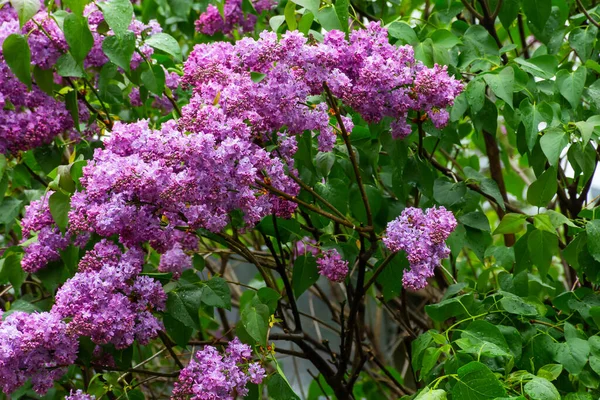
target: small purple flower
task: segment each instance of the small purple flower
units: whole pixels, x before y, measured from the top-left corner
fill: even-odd
[[[317,265],[320,274],[326,276],[330,280],[334,282],[343,282],[348,274],[348,261],[343,260],[338,251],[333,249],[323,251],[317,260]]]
[[[385,236],[382,241],[391,252],[405,251],[410,264],[410,270],[403,273],[403,287],[415,290],[423,289],[427,284],[427,278],[434,276],[434,270],[451,252],[444,242],[454,230],[457,224],[454,214],[443,207],[433,207],[424,212],[420,208],[409,207],[404,210],[399,217],[388,223]]]
[[[264,369],[257,363],[252,363],[246,367],[247,362],[251,359],[251,347],[241,343],[237,337],[228,344],[225,356],[212,346],[205,346],[203,350],[198,351],[187,367],[182,370],[172,392],[172,399],[186,399],[190,397],[197,400],[233,400],[239,396],[243,397],[249,392],[246,387],[249,382],[260,384],[266,375]]]
[[[69,395],[65,397],[65,399],[63,400],[93,400],[97,398],[93,395],[91,395],[87,394],[80,389],[79,389],[74,392],[75,391],[71,390]]]

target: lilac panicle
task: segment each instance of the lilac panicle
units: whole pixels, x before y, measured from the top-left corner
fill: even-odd
[[[78,349],[78,343],[76,337],[69,332],[66,325],[59,316],[49,313],[33,313],[15,312],[3,318],[0,310],[0,387],[4,393],[8,395],[30,379],[36,392],[42,395],[53,386],[53,381],[59,379],[66,371],[66,367],[75,361]]]
[[[336,249],[324,250],[317,259],[317,266],[320,274],[323,275],[333,282],[343,282],[348,274],[348,261],[342,259],[341,256]]]
[[[205,346],[202,350],[197,352],[187,367],[180,372],[179,378],[174,387],[171,398],[177,400],[191,398],[197,400],[233,400],[239,396],[243,397],[249,392],[246,387],[249,382],[260,384],[266,376],[264,368],[258,363],[249,363],[252,355],[250,346],[241,343],[238,338],[234,338],[228,345],[224,354],[219,352],[214,346]]]
[[[404,272],[403,281],[404,287],[414,290],[423,289],[427,284],[427,278],[434,276],[434,270],[451,252],[444,242],[454,230],[457,224],[454,214],[443,207],[431,207],[425,213],[420,208],[410,207],[404,210],[399,217],[388,223],[385,236],[383,242],[391,252],[406,251],[410,266],[410,270]]]

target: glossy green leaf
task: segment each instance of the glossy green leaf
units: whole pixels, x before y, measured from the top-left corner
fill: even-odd
[[[31,54],[27,39],[24,35],[16,34],[10,34],[4,41],[2,47],[3,56],[6,63],[17,78],[31,89],[31,75],[30,71],[31,59]]]
[[[128,31],[120,36],[113,35],[105,38],[102,43],[102,50],[112,63],[120,67],[129,73],[130,69],[130,65],[133,54],[135,50],[135,33]]]
[[[75,14],[69,14],[64,20],[63,27],[65,38],[69,46],[69,51],[75,61],[81,63],[86,57],[94,45],[94,39],[89,28],[87,19],[85,17]]]
[[[20,27],[22,27],[28,21],[40,10],[41,4],[39,0],[9,0],[12,7],[17,13],[19,21]]]
[[[133,8],[132,3],[128,0],[110,0],[105,2],[99,2],[98,6],[102,11],[105,19],[108,25],[117,36],[125,34],[133,18]]]
[[[498,379],[486,365],[476,361],[473,361],[458,369],[458,381],[452,389],[452,394],[453,398],[460,399],[485,400],[489,399],[491,400],[496,398],[505,396],[506,392],[503,386]]]
[[[162,33],[157,33],[145,39],[145,43],[150,46],[158,50],[164,51],[166,53],[172,56],[176,62],[182,62],[182,53],[181,48],[178,42],[170,35],[166,33]]]

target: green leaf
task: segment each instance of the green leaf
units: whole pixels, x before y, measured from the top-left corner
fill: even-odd
[[[215,277],[207,281],[203,282],[203,288],[201,300],[206,305],[215,307],[224,308],[231,311],[231,293],[228,285],[224,278]]]
[[[414,30],[411,26],[406,23],[402,21],[394,21],[387,26],[389,36],[390,36],[399,40],[401,44],[410,44],[412,45],[420,42]]]
[[[506,396],[506,392],[503,386],[500,382],[488,367],[478,361],[473,361],[458,369],[458,381],[452,389],[452,397],[456,399],[483,400]]]
[[[562,372],[563,370],[563,365],[557,364],[547,364],[538,370],[537,376],[544,378],[550,381],[557,379]]]
[[[263,287],[257,291],[257,295],[260,302],[268,306],[270,314],[274,314],[277,308],[278,302],[281,297],[279,293],[273,289],[267,287]]]
[[[267,342],[267,334],[270,315],[268,306],[261,304],[249,304],[242,313],[241,318],[242,325],[248,334],[259,344],[265,346]]]
[[[593,133],[594,129],[596,125],[594,123],[586,121],[577,121],[579,122],[575,122],[575,124],[580,132],[583,142],[585,146],[589,141]]]
[[[16,198],[12,197],[6,197],[0,205],[0,224],[5,224],[5,225],[13,223],[18,215],[21,209],[22,201]]]
[[[505,292],[500,292],[503,296],[500,302],[504,309],[508,312],[512,314],[527,316],[535,316],[539,314],[537,307],[530,301],[522,298],[511,293]]]
[[[57,71],[60,76],[67,77],[84,77],[85,73],[82,66],[74,60],[73,56],[69,53],[64,53],[57,61]]]
[[[268,393],[270,398],[274,400],[301,400],[294,392],[285,378],[278,373],[274,373],[269,379],[267,385]]]
[[[570,104],[573,109],[576,109],[581,103],[581,99],[585,85],[587,70],[584,66],[580,66],[576,71],[570,72],[563,70],[559,71],[556,77],[556,82],[561,94]]]
[[[184,348],[186,347],[193,333],[193,329],[187,326],[178,320],[173,317],[169,314],[164,314],[163,319],[164,326],[167,333],[172,340],[178,345]]]
[[[87,19],[76,14],[69,14],[64,20],[63,27],[65,38],[69,46],[69,51],[75,61],[81,63],[86,57],[94,45],[94,39],[89,28]]]
[[[317,282],[319,275],[315,258],[310,254],[306,254],[298,257],[294,262],[292,281],[292,285],[295,298],[299,298],[307,289]]]
[[[13,254],[0,261],[4,261],[0,265],[0,282],[4,282],[8,281],[13,287],[17,292],[25,280],[28,274],[21,268],[21,260],[22,254]]]
[[[349,17],[350,19],[348,8],[349,10],[349,0],[335,0],[335,5],[334,3],[335,10],[342,28],[342,31],[348,34],[349,30]]]
[[[77,91],[73,89],[69,91],[65,94],[65,104],[67,109],[68,109],[74,124],[75,128],[79,131],[79,103],[77,97]]]
[[[540,276],[544,278],[551,264],[552,257],[559,252],[558,243],[558,237],[553,233],[544,230],[536,229],[529,234],[527,244],[531,260],[538,268],[540,271]]]
[[[149,91],[161,97],[164,90],[165,84],[165,74],[162,66],[158,65],[153,65],[151,69],[149,68],[144,70],[141,75],[141,79],[143,83]]]
[[[473,294],[467,294],[444,300],[438,303],[425,306],[425,311],[431,318],[433,320],[437,322],[443,322],[450,318],[465,314],[469,308],[473,303]]]
[[[69,9],[74,13],[78,15],[82,16],[85,6],[90,2],[87,0],[64,0],[64,6]]]
[[[19,21],[20,27],[22,28],[24,24],[32,18],[39,10],[41,6],[41,2],[38,0],[10,0],[10,3],[17,13]]]
[[[273,31],[273,32],[277,32],[278,30],[285,21],[285,16],[281,15],[277,15],[270,18],[269,23],[270,26]]]
[[[554,359],[557,363],[562,364],[569,373],[576,376],[580,374],[587,363],[590,351],[590,346],[587,340],[585,340],[575,337],[567,337],[566,342],[562,343],[556,343],[554,347]]]
[[[432,389],[428,387],[424,388],[414,400],[447,400],[447,395],[445,391],[441,389]]]
[[[473,322],[461,333],[461,338],[456,341],[456,344],[467,353],[492,357],[503,356],[510,357],[511,353],[508,345],[500,330],[494,325],[486,321],[478,320]]]
[[[467,101],[470,106],[472,111],[475,113],[479,112],[482,108],[484,104],[485,98],[485,88],[486,86],[483,80],[479,79],[474,79],[469,82],[466,88],[465,94],[466,94]]]
[[[538,377],[534,377],[531,381],[527,382],[524,387],[524,392],[533,400],[560,400],[561,397],[555,386],[549,381],[546,379]]]
[[[590,254],[595,260],[600,262],[600,220],[590,220],[586,225],[586,231],[588,238],[587,243],[587,247]]]
[[[592,57],[594,49],[594,42],[598,34],[598,28],[591,24],[589,24],[584,27],[580,27],[570,32],[569,37],[569,43],[572,49],[575,50],[581,61],[585,63],[588,59]]]
[[[484,79],[496,96],[503,100],[513,109],[513,98],[514,76],[514,70],[510,67],[504,67],[499,74],[484,74]]]
[[[171,35],[164,33],[158,33],[148,37],[145,41],[145,43],[154,48],[163,51],[168,54],[172,56],[176,62],[182,62],[182,52],[179,44]]]
[[[201,287],[193,284],[189,284],[168,293],[167,304],[166,302],[167,313],[175,319],[179,321],[189,328],[199,329],[199,310],[202,305],[202,297],[205,290]]]
[[[54,192],[49,199],[49,204],[50,212],[56,224],[63,233],[67,226],[69,221],[68,214],[70,210],[70,197],[60,192]]]
[[[2,50],[5,62],[16,77],[30,89],[31,89],[31,75],[30,70],[31,58],[31,54],[27,39],[24,35],[16,34],[11,34],[3,42]]]
[[[128,31],[119,36],[115,35],[107,36],[102,43],[102,50],[112,63],[120,67],[128,73],[130,70],[130,65],[133,54],[135,50],[135,33]]]
[[[297,27],[297,23],[296,19],[295,10],[296,4],[290,0],[288,0],[288,1],[284,10],[284,16],[289,30],[295,30]]]
[[[294,0],[294,3],[298,4],[300,6],[305,8],[310,11],[313,15],[317,15],[318,12],[320,7],[320,0]]]
[[[474,211],[463,215],[458,217],[459,222],[466,226],[476,229],[489,232],[490,230],[489,220],[484,213],[478,211]]]
[[[527,0],[522,2],[522,6],[528,21],[535,26],[538,30],[542,31],[544,28],[551,14],[552,5],[551,1],[545,0]]]
[[[540,123],[550,120],[552,115],[552,111],[546,103],[537,104],[537,103],[532,104],[527,98],[520,103],[519,108],[521,115],[522,122],[525,128],[526,136],[526,141],[529,151],[533,150],[537,140],[538,134],[540,130]]]
[[[508,29],[516,19],[518,15],[520,8],[520,0],[504,0],[499,12],[498,16],[504,28],[508,30]]]
[[[298,30],[304,34],[304,35],[308,35],[310,29],[314,20],[314,14],[311,12],[306,12],[301,18],[298,24]]]
[[[540,141],[541,148],[544,154],[547,158],[550,165],[556,167],[559,157],[563,150],[568,144],[569,136],[560,128],[548,128],[545,132]]]
[[[36,83],[38,87],[48,95],[53,96],[54,94],[54,74],[52,69],[42,69],[36,65],[33,71],[33,75]]]
[[[110,0],[106,2],[98,2],[98,7],[102,10],[104,18],[109,26],[117,36],[125,34],[133,18],[133,7],[130,0]]]
[[[527,215],[512,213],[508,213],[504,215],[504,216],[498,227],[494,230],[493,235],[502,234],[506,234],[517,233],[523,229],[523,225],[526,221]]]
[[[555,168],[551,167],[542,173],[542,175],[534,182],[529,186],[527,193],[527,201],[531,204],[540,207],[546,207],[551,200],[556,195],[557,189],[557,172]]]
[[[328,31],[335,30],[342,30],[339,19],[336,12],[335,8],[332,6],[327,6],[322,8],[318,11],[317,18],[318,21],[324,29]]]

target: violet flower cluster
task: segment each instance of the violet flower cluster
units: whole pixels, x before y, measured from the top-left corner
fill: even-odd
[[[172,392],[172,399],[213,400],[233,400],[239,396],[242,397],[248,394],[247,384],[251,382],[255,384],[260,384],[266,376],[265,371],[261,365],[257,362],[250,363],[252,355],[251,347],[241,343],[237,337],[229,342],[225,354],[221,354],[214,346],[205,346],[202,351],[198,351],[187,367],[182,370]]]
[[[185,253],[195,250],[198,244],[195,234],[178,228],[185,226],[195,229],[202,228],[219,233],[230,221],[228,213],[241,209],[247,226],[252,226],[265,216],[273,213],[281,217],[289,217],[295,208],[294,204],[266,193],[254,182],[268,180],[273,186],[293,195],[297,194],[298,188],[285,173],[285,165],[252,141],[250,128],[241,121],[228,123],[216,107],[206,108],[205,124],[193,134],[184,134],[173,121],[165,123],[160,130],[149,129],[147,120],[132,124],[114,124],[111,138],[106,140],[104,149],[96,150],[94,158],[84,169],[81,181],[84,190],[72,196],[69,229],[74,234],[93,232],[104,237],[116,235],[127,248],[149,242],[163,257],[158,268],[164,272],[172,272],[176,275],[191,265],[190,257]]]
[[[208,35],[214,35],[217,31],[229,36],[235,29],[240,33],[253,31],[257,20],[256,15],[244,13],[242,9],[242,0],[225,0],[223,8],[223,17],[215,5],[209,4],[205,12],[203,12],[195,23],[197,31]],[[266,10],[270,10],[277,5],[277,1],[273,0],[251,0],[252,3],[257,13],[259,14]]]
[[[448,75],[445,67],[428,68],[414,58],[413,48],[409,46],[395,46],[389,43],[386,29],[376,22],[371,22],[362,30],[352,31],[347,41],[343,32],[334,30],[326,33],[323,43],[311,43],[299,31],[286,32],[279,41],[275,33],[263,31],[258,40],[244,38],[233,44],[224,42],[196,45],[185,65],[184,83],[194,88],[194,95],[182,120],[185,128],[194,131],[198,120],[202,122],[203,105],[218,104],[225,116],[247,121],[258,138],[285,128],[288,135],[300,134],[307,130],[319,132],[320,151],[330,151],[336,140],[326,103],[316,101],[314,96],[322,95],[324,83],[329,87],[333,95],[360,114],[368,122],[378,122],[385,118],[390,119],[392,135],[397,138],[404,138],[412,131],[407,119],[409,111],[426,112],[437,127],[441,128],[447,123],[449,114],[446,108],[462,90],[462,84]],[[353,129],[352,121],[348,117],[343,122],[348,133]]]
[[[79,272],[59,289],[51,313],[70,320],[68,327],[70,331],[78,335],[90,337],[95,344],[112,344],[118,349],[126,348],[136,340],[142,344],[147,344],[162,328],[162,324],[151,312],[164,310],[166,295],[160,283],[147,276],[140,276],[144,259],[143,252],[135,247],[122,254],[118,246],[108,241],[100,241],[82,260]]]
[[[332,249],[322,251],[317,260],[317,266],[320,274],[326,277],[333,282],[343,282],[348,274],[348,261],[342,259],[342,257],[336,249]]]
[[[65,399],[63,400],[94,400],[97,398],[93,395],[91,395],[87,394],[80,389],[74,391],[71,390],[69,395],[65,397]]]
[[[25,215],[21,221],[24,242],[28,240],[37,232],[37,240],[24,247],[24,255],[22,259],[21,265],[24,271],[32,273],[46,266],[49,262],[59,260],[60,256],[59,251],[63,250],[70,244],[70,235],[61,233],[59,229],[56,225],[50,212],[48,200],[53,192],[47,192],[40,200],[32,201],[25,209]]]
[[[427,278],[433,277],[435,268],[451,253],[445,241],[458,225],[453,213],[442,207],[438,208],[434,206],[425,212],[419,208],[410,207],[405,209],[398,218],[388,223],[385,236],[383,240],[387,248],[393,252],[406,251],[410,266],[410,270],[404,272],[403,279],[404,288],[415,290],[423,289],[427,284]]]
[[[0,310],[0,389],[7,394],[12,392],[30,379],[36,392],[42,394],[53,386],[53,381],[60,378],[66,371],[66,367],[72,364],[76,359],[78,344],[76,336],[71,333],[59,316],[49,313],[37,313],[29,314],[22,312],[15,312],[3,318]]]
[[[76,135],[72,118],[65,105],[45,93],[35,85],[30,92],[10,70],[4,59],[2,52],[2,45],[7,37],[12,34],[28,34],[28,41],[31,51],[31,64],[43,69],[49,69],[67,47],[61,32],[55,21],[48,14],[43,8],[33,18],[55,42],[55,44],[30,21],[20,30],[19,23],[16,11],[8,4],[4,4],[0,11],[0,153],[24,151],[51,142],[58,134],[65,133],[69,136]],[[84,107],[80,107],[80,120],[85,120],[89,116]]]

